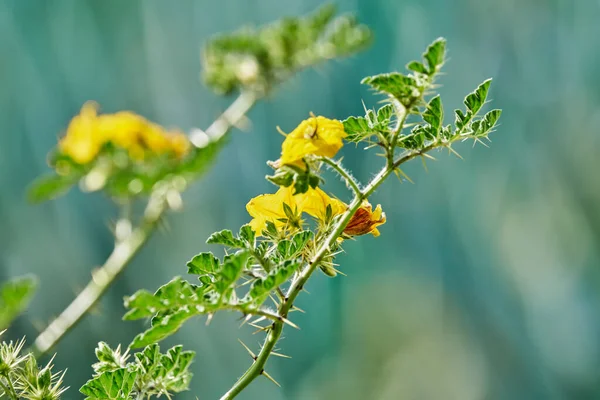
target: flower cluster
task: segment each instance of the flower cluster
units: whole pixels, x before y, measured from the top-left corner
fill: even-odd
[[[82,108],[81,113],[73,118],[69,125],[65,136],[60,140],[58,148],[61,154],[68,156],[78,164],[88,164],[96,158],[105,146],[109,144],[127,151],[130,157],[135,160],[142,160],[149,155],[172,154],[176,157],[183,157],[188,151],[191,146],[186,135],[179,132],[169,132],[159,125],[151,122],[136,114],[128,111],[124,111],[111,114],[98,115],[96,103],[88,102]]]
[[[282,186],[276,193],[260,195],[250,200],[246,207],[249,214],[253,217],[250,226],[257,234],[261,234],[266,228],[268,222],[274,223],[275,227],[283,231],[296,231],[302,228],[302,213],[306,213],[322,223],[326,221],[328,213],[333,217],[343,214],[348,209],[348,205],[338,199],[331,197],[319,187],[309,187],[306,192],[296,194],[292,186]],[[306,167],[312,156],[334,157],[343,145],[343,140],[347,135],[343,125],[340,121],[319,116],[313,116],[301,122],[284,140],[280,159],[273,163],[275,167],[289,166]],[[371,233],[375,236],[379,236],[378,226],[385,223],[385,216],[379,204],[373,212],[371,204],[365,201],[357,212],[352,218],[344,231],[345,236],[355,236]]]

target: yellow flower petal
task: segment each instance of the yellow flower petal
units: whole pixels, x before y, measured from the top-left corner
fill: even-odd
[[[296,164],[309,154],[332,157],[340,150],[343,145],[342,139],[347,136],[342,123],[338,121],[319,116],[320,117],[312,117],[303,121],[287,136],[282,145],[281,164]]]
[[[301,206],[302,210],[312,216],[321,219],[325,218],[327,206],[330,205],[332,209],[332,213],[334,216],[342,213],[347,209],[347,205],[341,201],[331,197],[318,187],[314,189],[311,189],[302,195]]]

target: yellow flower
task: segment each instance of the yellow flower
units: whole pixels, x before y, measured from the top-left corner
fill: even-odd
[[[280,160],[280,164],[298,164],[306,156],[310,154],[323,156],[332,157],[338,152],[343,145],[342,139],[347,136],[342,123],[338,121],[319,116],[317,117],[312,117],[301,122],[291,133],[287,135],[282,145],[282,151]]]
[[[304,194],[304,199],[302,205],[302,211],[316,218],[323,220],[326,214],[327,205],[331,206],[333,216],[341,214],[346,211],[347,207],[345,203],[326,194],[324,191],[317,187],[316,189],[309,189],[309,191]]]
[[[69,156],[76,162],[80,164],[84,164],[93,160],[96,156],[104,143],[104,138],[99,134],[98,129],[97,104],[92,102],[86,102],[82,108],[80,114],[74,117],[71,121],[67,129],[66,135],[59,142],[59,150],[64,154]]]
[[[296,221],[288,221],[287,225],[294,224],[301,225],[300,217],[303,212],[320,219],[324,218],[326,212],[327,204],[332,206],[333,216],[342,213],[346,210],[347,206],[342,202],[329,196],[319,188],[314,189],[310,188],[306,193],[293,195],[293,187],[281,187],[275,194],[264,194],[251,199],[246,206],[247,211],[253,218],[250,223],[251,228],[259,235],[266,227],[267,222],[272,222],[278,227],[282,227],[287,224],[280,219],[288,219],[284,209],[284,204],[288,205],[298,218]]]
[[[266,194],[260,195],[250,200],[246,206],[247,211],[253,218],[250,223],[251,228],[258,234],[265,230],[267,222],[273,222],[278,228],[286,224],[279,219],[287,219],[284,209],[283,204],[287,204],[294,212],[300,213],[299,208],[299,201],[301,202],[302,198],[298,196],[294,196],[292,187],[282,187],[274,194]]]
[[[185,134],[178,132],[169,132],[159,125],[151,122],[136,114],[128,111],[124,111],[110,114],[97,115],[97,105],[93,103],[86,103],[78,116],[74,117],[70,124],[66,134],[59,144],[60,151],[69,156],[78,163],[83,164],[91,162],[97,155],[104,144],[111,143],[117,147],[127,150],[131,158],[135,160],[143,160],[147,152],[155,155],[171,153],[178,157],[184,156],[190,148],[190,142]]]
[[[367,201],[365,201],[353,216],[344,230],[344,233],[351,236],[356,236],[371,233],[377,238],[380,234],[380,233],[377,227],[385,223],[386,219],[385,213],[382,210],[381,205],[377,205],[376,209],[373,212],[371,204]]]

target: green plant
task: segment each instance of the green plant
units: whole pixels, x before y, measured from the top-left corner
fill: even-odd
[[[454,125],[444,125],[444,111],[439,94],[432,97],[436,79],[445,60],[445,40],[439,39],[431,44],[423,55],[423,61],[414,61],[408,64],[408,75],[396,72],[366,77],[362,81],[384,96],[386,104],[377,110],[367,110],[365,116],[351,117],[342,122],[314,116],[304,121],[285,138],[280,159],[269,164],[276,170],[268,179],[279,187],[277,193],[261,195],[250,201],[246,207],[254,220],[241,228],[237,235],[228,230],[217,232],[208,238],[207,243],[220,244],[228,250],[223,260],[210,253],[199,253],[187,264],[188,272],[199,281],[193,284],[177,276],[154,293],[143,290],[126,299],[125,305],[129,310],[124,319],[151,318],[151,327],[136,337],[130,346],[140,347],[152,344],[174,333],[191,317],[225,311],[239,312],[247,323],[265,333],[264,343],[256,354],[244,344],[252,359],[252,365],[223,396],[222,400],[234,398],[260,375],[275,381],[265,370],[267,361],[274,351],[285,325],[296,327],[289,317],[295,301],[315,271],[319,268],[329,276],[336,276],[335,258],[350,238],[369,233],[379,235],[378,226],[387,221],[379,205],[374,211],[368,199],[391,174],[407,178],[400,168],[405,163],[415,158],[429,158],[432,150],[445,148],[456,155],[453,144],[467,140],[482,142],[492,132],[501,114],[500,109],[479,114],[485,104],[491,80],[486,80],[464,99],[465,110],[456,110]],[[385,159],[384,167],[366,184],[359,183],[340,161],[333,158],[341,147],[343,139],[351,142],[367,144],[367,149],[378,148]],[[325,193],[320,187],[323,183],[322,172],[324,167],[329,168],[345,182],[354,197],[347,205]],[[302,218],[307,214],[314,218],[314,223],[308,226]]]

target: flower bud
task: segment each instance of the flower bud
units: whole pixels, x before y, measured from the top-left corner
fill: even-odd
[[[386,219],[385,214],[382,210],[381,205],[377,205],[376,209],[373,212],[371,204],[365,200],[361,206],[353,216],[344,230],[344,234],[351,236],[356,236],[371,233],[376,237],[380,235],[377,227],[385,223]]]

